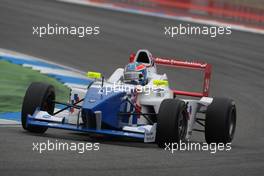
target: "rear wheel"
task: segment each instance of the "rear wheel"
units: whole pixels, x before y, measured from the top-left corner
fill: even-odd
[[[187,130],[187,113],[185,104],[183,101],[176,99],[164,99],[161,104],[158,115],[157,122],[157,132],[156,141],[159,147],[164,147],[166,142],[167,143],[179,143],[180,141],[185,139]]]
[[[236,126],[236,107],[234,101],[230,99],[224,98],[214,98],[212,103],[208,106],[206,114],[205,127],[205,138],[207,143],[228,143],[232,141],[233,140]]]
[[[36,108],[40,108],[40,110],[45,111],[52,115],[54,111],[55,103],[54,105],[55,95],[55,90],[53,86],[48,84],[36,82],[34,82],[29,86],[24,97],[22,108],[21,117],[22,126],[25,130],[36,133],[44,133],[47,129],[47,127],[41,127],[28,125],[26,124],[28,115],[33,115],[34,111],[35,113]]]

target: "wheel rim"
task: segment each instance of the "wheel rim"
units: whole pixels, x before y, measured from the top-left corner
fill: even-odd
[[[54,102],[55,97],[53,93],[50,93],[47,97],[45,101],[44,101],[42,106],[42,110],[46,111],[51,114],[53,114],[54,105],[53,100]]]
[[[236,118],[234,117],[236,117],[236,113],[234,107],[233,107],[230,113],[230,117],[231,115],[230,119],[229,132],[230,139],[232,140],[232,139],[234,135],[236,122]]]
[[[183,140],[185,138],[186,128],[186,123],[184,119],[184,112],[180,113],[178,120],[179,119],[178,121],[179,133],[180,140]]]

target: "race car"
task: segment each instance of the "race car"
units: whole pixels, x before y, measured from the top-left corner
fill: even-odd
[[[190,140],[193,131],[204,132],[206,143],[230,143],[234,137],[236,122],[236,108],[234,100],[227,98],[209,97],[209,92],[211,73],[211,65],[206,63],[183,61],[172,59],[164,59],[152,56],[148,50],[141,49],[135,54],[130,55],[129,62],[125,67],[116,69],[111,76],[107,79],[99,72],[88,72],[89,84],[84,88],[73,88],[69,97],[69,102],[57,102],[54,87],[45,83],[35,82],[30,85],[27,90],[23,102],[21,120],[23,128],[28,131],[35,133],[44,133],[48,128],[52,128],[69,130],[107,135],[127,137],[141,140],[145,142],[153,142],[157,143],[159,147],[164,147],[168,143],[178,143],[181,141]],[[204,77],[203,88],[201,92],[194,92],[182,91],[170,88],[168,79],[166,74],[159,74],[156,69],[158,65],[180,68],[200,70],[204,72]],[[63,104],[63,108],[54,112],[55,106]],[[199,130],[194,127],[198,125],[202,127]]]

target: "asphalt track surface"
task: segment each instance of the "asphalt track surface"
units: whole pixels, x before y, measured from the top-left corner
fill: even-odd
[[[54,130],[48,130],[44,136],[33,135],[17,127],[0,127],[0,175],[41,175],[156,175],[263,175],[264,169],[264,92],[264,54],[263,49],[264,35],[233,31],[231,36],[222,36],[213,39],[207,36],[181,36],[173,39],[165,36],[163,29],[164,25],[178,25],[179,21],[169,20],[110,11],[101,9],[67,4],[49,0],[45,1],[27,0],[2,0],[0,4],[0,47],[40,57],[85,71],[90,70],[102,71],[107,76],[117,67],[123,67],[127,62],[129,53],[140,48],[147,48],[156,56],[199,59],[207,61],[213,65],[212,88],[211,95],[231,97],[236,101],[238,112],[238,118],[236,135],[231,152],[218,152],[214,154],[207,152],[191,151],[170,153],[158,148],[153,144],[145,144],[135,141],[123,139],[114,139],[106,137],[96,138],[66,131]],[[96,37],[81,38],[65,36],[53,36],[41,38],[32,35],[32,25],[47,25],[47,23],[65,25],[99,25],[102,33]],[[32,150],[32,142],[47,141],[47,140],[73,142],[100,142],[100,151],[88,151],[83,154],[66,151],[38,153]],[[197,79],[199,75],[171,69],[160,68],[159,72],[167,72],[174,87],[190,89],[199,86]],[[203,141],[202,134],[194,135],[193,141]]]

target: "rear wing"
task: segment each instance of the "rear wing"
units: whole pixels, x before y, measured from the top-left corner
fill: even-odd
[[[178,90],[173,89],[174,96],[175,95],[180,95],[196,97],[208,97],[209,95],[210,80],[211,76],[211,71],[212,67],[210,64],[206,63],[195,62],[183,61],[176,60],[170,59],[154,58],[154,62],[158,65],[181,68],[188,69],[199,70],[203,71],[204,74],[203,79],[203,88],[201,92],[190,92],[186,91]]]

